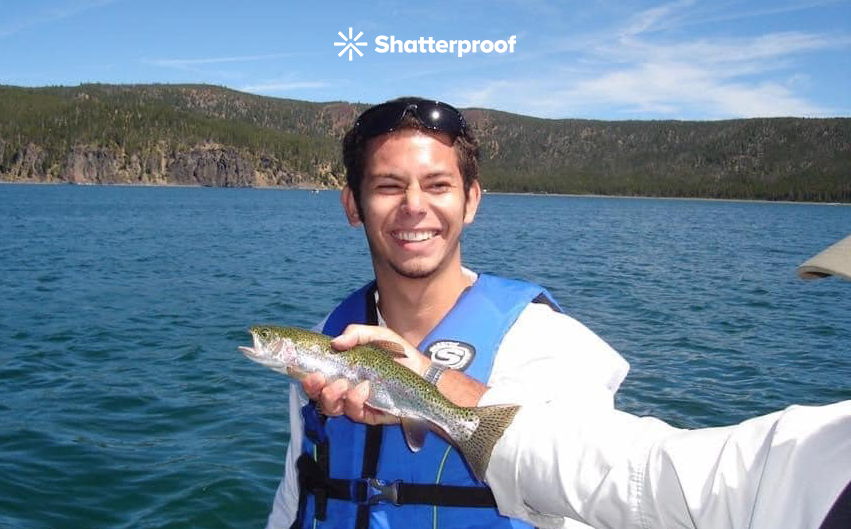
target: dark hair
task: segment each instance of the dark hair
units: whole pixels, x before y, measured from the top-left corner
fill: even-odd
[[[357,131],[354,125],[344,136],[342,144],[343,148],[343,159],[346,170],[347,184],[353,193],[359,214],[363,216],[360,197],[361,186],[368,142],[376,136],[365,137]],[[454,138],[452,147],[455,151],[460,172],[463,178],[465,197],[473,183],[478,179],[479,159],[479,146],[478,141],[469,126],[463,128],[460,134]],[[414,129],[429,133],[433,132],[422,124],[419,119],[410,113],[406,113],[394,131],[409,129]],[[429,100],[417,97],[402,97],[387,102],[390,103],[417,103]]]

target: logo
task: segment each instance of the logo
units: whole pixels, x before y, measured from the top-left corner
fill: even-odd
[[[345,46],[338,55],[338,57],[343,55],[348,49],[349,57],[349,61],[352,61],[353,56],[352,51],[356,52],[362,58],[363,54],[356,46],[367,46],[367,42],[356,42],[363,34],[363,32],[359,32],[356,37],[352,37],[353,30],[350,26],[349,31],[348,38],[341,32],[337,32],[343,40],[343,42],[334,42],[334,46]]]
[[[460,58],[466,55],[475,54],[500,54],[509,53],[513,54],[517,40],[516,35],[511,35],[508,39],[492,40],[468,40],[464,39],[452,40],[437,40],[432,37],[420,37],[414,40],[406,40],[398,39],[393,35],[379,35],[374,40],[376,53],[382,54],[386,53],[415,54],[419,53],[430,54],[453,54]],[[348,37],[341,32],[337,32],[343,42],[333,42],[335,46],[344,48],[338,53],[338,57],[342,56],[348,51],[349,61],[353,61],[353,51],[363,58],[364,54],[357,47],[369,46],[367,42],[357,42],[363,35],[362,31],[353,37],[353,28],[349,27]]]
[[[471,364],[475,356],[475,348],[471,345],[464,342],[443,340],[439,340],[434,342],[427,347],[425,352],[430,357],[432,361],[452,369],[463,371]]]

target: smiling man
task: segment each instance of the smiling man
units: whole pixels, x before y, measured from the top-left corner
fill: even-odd
[[[557,398],[558,389],[566,385],[611,398],[628,371],[628,364],[594,333],[562,312],[546,290],[534,284],[474,272],[462,266],[461,236],[465,226],[474,220],[482,195],[478,177],[478,144],[462,113],[445,103],[415,98],[401,98],[370,108],[361,115],[342,141],[348,182],[340,197],[349,223],[365,230],[376,279],[347,296],[316,328],[334,337],[346,331],[349,340],[376,325],[388,327],[410,344],[400,362],[422,376],[456,404],[466,406],[506,403],[545,403]],[[527,527],[524,523],[499,515],[491,490],[475,479],[458,451],[438,436],[430,436],[416,454],[407,447],[398,419],[363,406],[368,386],[349,387],[345,380],[326,382],[316,374],[290,388],[290,440],[284,478],[276,495],[268,527]],[[336,343],[341,349],[354,344]]]

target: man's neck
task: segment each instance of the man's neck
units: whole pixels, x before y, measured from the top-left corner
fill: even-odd
[[[460,265],[444,272],[426,278],[414,279],[397,276],[393,277],[378,277],[379,309],[388,327],[398,333],[410,343],[417,346],[425,337],[450,311],[465,288],[471,285],[471,279],[464,274]]]

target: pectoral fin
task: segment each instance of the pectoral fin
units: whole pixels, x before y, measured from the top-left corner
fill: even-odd
[[[411,451],[418,452],[422,447],[424,443],[426,434],[430,428],[427,422],[421,419],[417,419],[405,417],[401,418],[402,427],[406,441]]]

